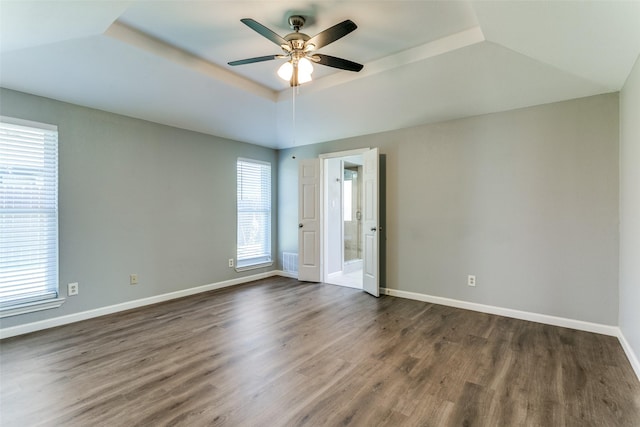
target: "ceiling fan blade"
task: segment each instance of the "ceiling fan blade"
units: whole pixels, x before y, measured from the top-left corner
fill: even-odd
[[[363,65],[345,59],[322,54],[315,54],[311,57],[313,61],[320,64],[331,67],[351,71],[358,72],[363,69]]]
[[[329,28],[314,36],[305,43],[308,45],[313,44],[317,50],[345,36],[356,29],[357,25],[353,21],[349,20],[346,20]]]
[[[234,66],[247,64],[266,61],[280,58],[283,55],[267,55],[269,56],[264,56],[251,58],[240,60],[228,62],[228,65]]]
[[[254,20],[250,18],[245,18],[240,21],[255,31],[279,46],[283,45],[288,45],[288,42],[283,38],[268,28]]]

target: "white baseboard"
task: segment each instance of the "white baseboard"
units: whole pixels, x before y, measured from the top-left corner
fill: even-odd
[[[296,273],[284,271],[279,270],[278,273],[279,276],[285,277],[297,279],[298,278],[298,274]]]
[[[422,301],[437,304],[497,315],[524,320],[596,333],[612,336],[619,336],[619,328],[615,326],[606,325],[553,316],[499,307],[453,299],[387,288],[381,288],[381,292],[387,295]]]
[[[618,338],[625,353],[635,373],[640,381],[640,361],[625,337],[621,330],[619,328]]]
[[[640,362],[637,356],[618,327],[587,322],[535,313],[516,310],[417,293],[386,288],[380,288],[382,294],[454,307],[519,319],[613,336],[618,338],[636,374],[640,381]],[[297,274],[276,270],[268,272],[186,289],[95,309],[7,328],[0,329],[0,339],[7,338],[76,322],[114,313],[209,291],[237,285],[274,276],[297,278]]]
[[[277,270],[267,272],[238,278],[215,283],[181,290],[122,303],[62,316],[52,318],[40,321],[28,323],[11,327],[0,329],[0,339],[2,339],[37,331],[72,323],[114,313],[141,307],[187,296],[209,291],[237,285],[261,279],[278,275],[288,277],[284,272]]]
[[[613,326],[594,323],[547,315],[481,304],[447,298],[386,288],[380,288],[382,294],[393,296],[470,310],[540,323],[563,327],[617,337],[637,377],[640,381],[640,361],[618,326]]]

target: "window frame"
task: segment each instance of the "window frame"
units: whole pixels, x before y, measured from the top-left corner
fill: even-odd
[[[60,307],[66,299],[60,297],[59,270],[59,209],[58,205],[59,169],[59,152],[58,126],[4,116],[0,116],[0,120],[2,131],[7,132],[13,127],[14,131],[26,133],[31,132],[41,133],[43,141],[42,166],[38,173],[30,174],[32,180],[43,180],[40,187],[46,187],[46,191],[41,191],[36,193],[38,197],[47,196],[52,197],[53,201],[48,202],[37,208],[29,208],[31,214],[42,215],[47,218],[50,228],[32,225],[28,230],[39,233],[37,239],[39,245],[48,240],[44,265],[43,290],[25,292],[20,296],[0,300],[0,318],[29,313],[42,310]],[[6,215],[7,219],[16,214],[12,207],[0,205],[0,219]],[[8,275],[0,277],[7,282],[0,282],[0,289],[5,291],[9,288],[8,281],[17,277]],[[5,140],[6,145],[1,145],[2,150],[10,150],[8,133],[2,133],[0,140]],[[0,254],[0,260],[10,262],[7,255],[11,249],[4,248],[8,251],[3,255],[4,249]],[[25,156],[23,148],[18,148],[18,161]],[[4,174],[9,175],[8,169],[15,168],[15,162],[12,166],[7,160],[7,170]],[[53,177],[53,183],[45,184],[47,174]],[[6,204],[12,199],[2,197]],[[31,189],[38,186],[31,182]],[[20,195],[16,200],[24,202]],[[4,196],[11,196],[8,191]],[[9,224],[5,230],[11,229]],[[29,283],[29,291],[33,287]],[[24,208],[19,208],[15,210],[24,210]],[[27,243],[17,242],[23,245]]]
[[[273,253],[272,240],[273,229],[272,225],[273,213],[272,186],[273,168],[270,162],[242,157],[238,157],[236,163],[236,236],[235,267],[235,271],[243,271],[267,267],[273,265]],[[267,216],[263,222],[267,229],[261,230],[264,235],[261,252],[251,257],[241,256],[241,236],[242,232],[241,227],[241,212],[265,213],[264,209],[257,209],[251,210],[246,207],[241,207],[241,197],[243,191],[241,187],[241,164],[251,165],[262,168],[267,167],[268,173],[268,181],[266,188],[268,193],[266,196],[261,193],[261,208],[265,207],[265,202],[268,207]],[[262,176],[258,182],[264,185]]]

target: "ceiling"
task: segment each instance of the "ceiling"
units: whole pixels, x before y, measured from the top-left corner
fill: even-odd
[[[0,0],[0,86],[12,89],[191,130],[275,148],[314,143],[616,91],[620,91],[640,52],[640,1],[366,1],[362,0],[270,1],[216,1],[162,0],[116,1],[110,0],[58,1]],[[308,17],[303,32],[312,36],[348,18],[359,26],[354,32],[319,51],[364,64],[363,72],[356,73],[315,65],[313,80],[295,91],[275,75],[281,60],[230,67],[228,61],[280,53],[279,47],[241,23],[240,18],[253,18],[282,36],[290,32],[286,19],[293,13]]]

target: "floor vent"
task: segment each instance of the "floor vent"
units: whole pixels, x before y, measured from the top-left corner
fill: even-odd
[[[283,264],[283,271],[289,273],[298,273],[298,254],[289,252],[283,252],[282,256]]]

